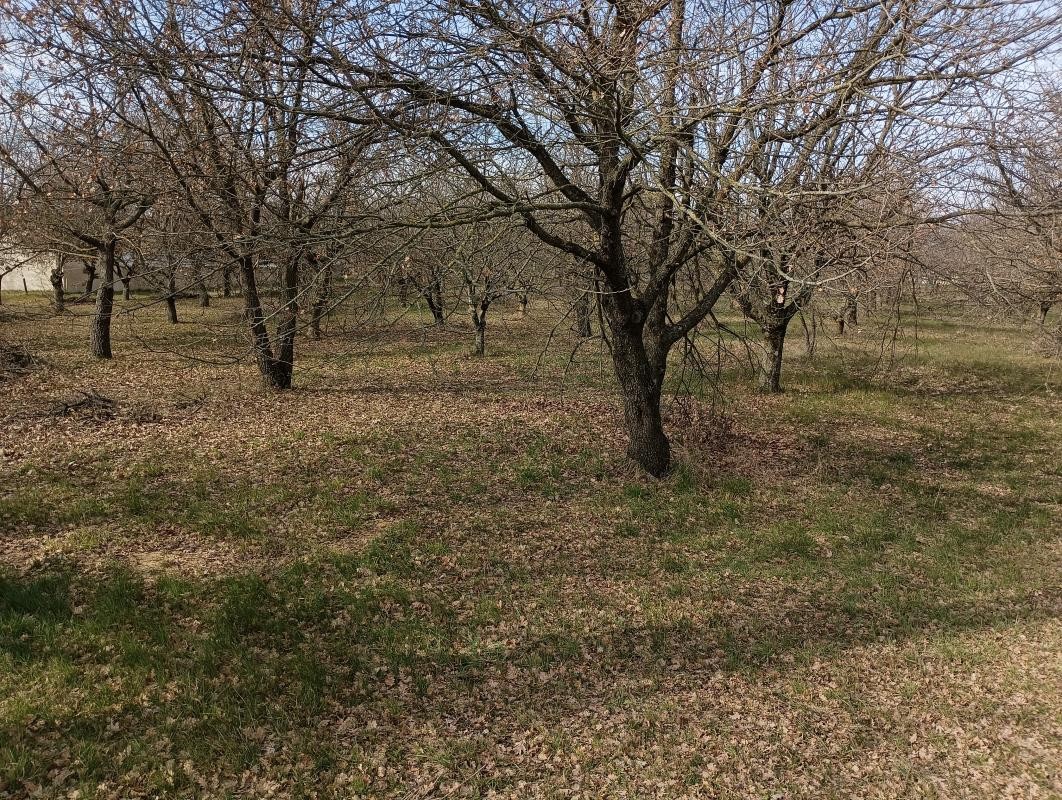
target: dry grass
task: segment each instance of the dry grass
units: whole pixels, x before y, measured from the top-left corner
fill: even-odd
[[[158,306],[121,318],[112,364],[85,357],[85,320],[76,315],[54,320],[23,299],[1,334],[43,360],[5,380],[0,439],[0,797],[234,797],[441,798],[1056,797],[1061,794],[1062,408],[1059,377],[1017,329],[931,319],[906,339],[892,371],[875,370],[880,342],[872,324],[805,364],[793,346],[784,397],[756,396],[739,370],[723,372],[726,419],[672,409],[680,463],[667,481],[646,481],[624,463],[618,414],[600,351],[554,348],[531,375],[550,320],[506,315],[492,326],[486,359],[467,358],[467,331],[421,329],[415,316],[370,338],[340,332],[320,343],[301,343],[296,391],[263,393],[243,355],[236,305],[181,309],[188,322],[171,329]],[[111,399],[114,408],[54,413],[85,391]]]

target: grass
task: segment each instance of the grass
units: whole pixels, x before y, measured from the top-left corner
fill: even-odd
[[[235,306],[219,301],[172,329],[158,307],[120,318],[113,364],[84,356],[85,319],[15,318],[4,324],[49,364],[10,383],[0,441],[0,797],[481,797],[947,797],[1050,796],[1058,790],[1060,693],[1059,546],[1062,493],[1059,370],[1027,344],[1028,331],[954,316],[925,319],[886,371],[872,321],[807,362],[795,341],[787,363],[785,396],[758,396],[738,363],[721,375],[729,423],[711,436],[669,411],[678,464],[667,480],[646,480],[627,466],[604,352],[584,345],[570,364],[567,345],[548,351],[530,377],[551,320],[499,315],[484,359],[467,359],[467,330],[422,331],[417,318],[363,346],[342,338],[302,344],[294,392],[262,393],[248,364],[218,365],[242,348]],[[89,387],[119,401],[115,419],[42,416],[55,401]],[[176,349],[214,358],[195,362],[158,354]]]

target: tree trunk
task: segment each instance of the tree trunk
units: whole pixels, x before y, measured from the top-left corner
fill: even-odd
[[[845,331],[845,316],[843,314],[836,316],[837,330],[839,335],[844,335]]]
[[[1042,301],[1039,305],[1039,321],[1041,326],[1045,325],[1047,317],[1053,305],[1053,301]]]
[[[52,303],[54,313],[59,314],[63,313],[65,309],[65,300],[63,283],[64,275],[63,271],[64,263],[64,259],[61,255],[57,257],[56,265],[51,272],[49,278],[52,288]]]
[[[520,310],[520,316],[526,318],[528,314],[529,298],[527,293],[521,293],[519,300]]]
[[[660,406],[664,367],[652,365],[645,349],[640,330],[637,326],[611,325],[613,343],[612,351],[614,368],[624,409],[625,421],[629,440],[626,454],[651,476],[660,477],[667,473],[670,466],[670,443],[664,431]]]
[[[490,301],[482,300],[477,304],[474,300],[471,283],[468,288],[468,303],[475,333],[475,345],[473,353],[476,357],[485,355],[485,335],[487,324],[487,313]]]
[[[272,346],[257,287],[253,256],[245,255],[240,258],[239,264],[243,286],[244,316],[249,326],[252,342],[252,348],[260,374],[267,387],[277,389],[287,389],[290,385],[290,371],[285,378],[283,369],[277,369],[277,361],[273,356]]]
[[[178,324],[178,315],[176,301],[176,284],[175,273],[171,264],[170,268],[168,282],[168,293],[166,299],[166,303],[169,322],[172,324]]]
[[[856,293],[853,293],[848,296],[844,313],[847,324],[854,326],[858,324],[858,302]]]
[[[577,300],[575,306],[575,332],[581,338],[592,338],[591,316],[592,312],[590,294],[584,292]]]
[[[759,380],[759,387],[762,391],[770,393],[782,393],[781,378],[785,339],[789,318],[769,324],[764,331],[765,349],[761,362]]]
[[[231,297],[232,291],[232,286],[231,273],[230,269],[227,267],[222,270],[222,284],[223,282],[222,291],[223,297],[227,298]],[[254,291],[257,297],[257,287]]]
[[[111,339],[111,324],[113,312],[115,268],[115,257],[117,246],[117,239],[111,235],[104,243],[104,248],[99,256],[103,261],[103,276],[97,292],[96,303],[90,325],[90,347],[92,354],[98,358],[108,359],[112,358]]]
[[[199,299],[199,306],[205,308],[210,306],[210,296],[205,277],[200,280],[198,285]]]
[[[443,303],[442,292],[439,280],[436,280],[426,289],[423,295],[432,315],[434,323],[437,327],[442,327],[445,323],[445,313]]]
[[[288,258],[282,274],[281,298],[283,305],[278,314],[276,356],[273,369],[277,379],[277,388],[286,389],[290,388],[293,376],[295,337],[296,339],[298,312],[298,271],[302,253],[298,252]]]
[[[97,269],[99,257],[98,254],[94,263],[85,262],[84,271],[87,277],[85,292],[85,296],[92,294],[98,270]]]

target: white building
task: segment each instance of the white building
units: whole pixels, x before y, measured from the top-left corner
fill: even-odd
[[[0,290],[52,291],[50,277],[57,260],[57,254],[36,254],[13,248],[0,247]]]

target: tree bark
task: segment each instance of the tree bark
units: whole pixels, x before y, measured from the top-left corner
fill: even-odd
[[[176,302],[176,284],[174,271],[171,265],[168,281],[168,293],[166,299],[166,303],[169,322],[172,324],[178,324],[178,314]]]
[[[298,276],[299,264],[303,254],[298,251],[289,257],[282,274],[281,298],[283,305],[278,314],[276,356],[273,369],[277,379],[277,388],[288,389],[292,384],[298,313]]]
[[[232,286],[231,273],[230,269],[227,267],[222,270],[222,293],[224,298],[227,298],[231,297],[232,291]],[[257,296],[257,287],[255,290]]]
[[[93,263],[85,262],[84,271],[87,277],[87,280],[85,290],[85,295],[90,295],[93,291],[97,277],[99,256],[97,255],[96,259]]]
[[[613,362],[623,404],[625,421],[629,439],[627,455],[651,476],[660,477],[666,474],[670,466],[670,442],[664,431],[660,406],[663,376],[663,368],[653,365],[646,351],[639,326],[610,326],[612,330],[612,350]]]
[[[115,260],[117,245],[117,238],[111,235],[103,242],[104,247],[98,258],[103,261],[103,276],[97,292],[96,302],[90,325],[90,347],[92,354],[98,358],[107,359],[112,358],[111,337],[111,324],[113,313],[114,296]]]
[[[519,300],[520,310],[520,317],[526,318],[528,314],[529,298],[527,293],[521,293]]]
[[[581,338],[591,338],[593,334],[591,322],[592,307],[589,293],[584,293],[576,300],[575,309],[575,332]]]
[[[1053,301],[1043,301],[1039,303],[1039,322],[1041,326],[1045,325],[1047,317],[1053,305]]]
[[[858,325],[858,302],[857,295],[853,292],[847,298],[844,312],[846,323],[853,326]]]
[[[475,344],[473,353],[476,357],[485,355],[485,336],[487,324],[487,313],[489,306],[489,300],[480,300],[477,304],[473,297],[471,285],[469,285],[468,292],[468,303],[475,333]]]
[[[442,327],[445,323],[445,313],[443,302],[440,280],[436,279],[427,287],[423,293],[425,300],[432,315],[434,323],[437,327]]]
[[[245,255],[240,258],[239,265],[243,287],[244,316],[249,326],[255,360],[264,383],[267,387],[275,389],[286,389],[290,387],[291,372],[278,367],[277,361],[274,357],[270,338],[257,287],[254,265],[254,256]]]
[[[61,255],[57,257],[56,265],[51,272],[49,278],[52,288],[52,304],[54,313],[59,314],[65,312],[65,299],[63,282],[64,278],[63,265],[64,267],[64,257]]]
[[[205,308],[210,306],[210,296],[205,277],[200,280],[198,285],[199,299],[199,306]]]
[[[782,393],[781,377],[783,362],[783,352],[789,317],[768,325],[764,332],[765,348],[761,364],[759,386],[762,391],[770,393]]]

